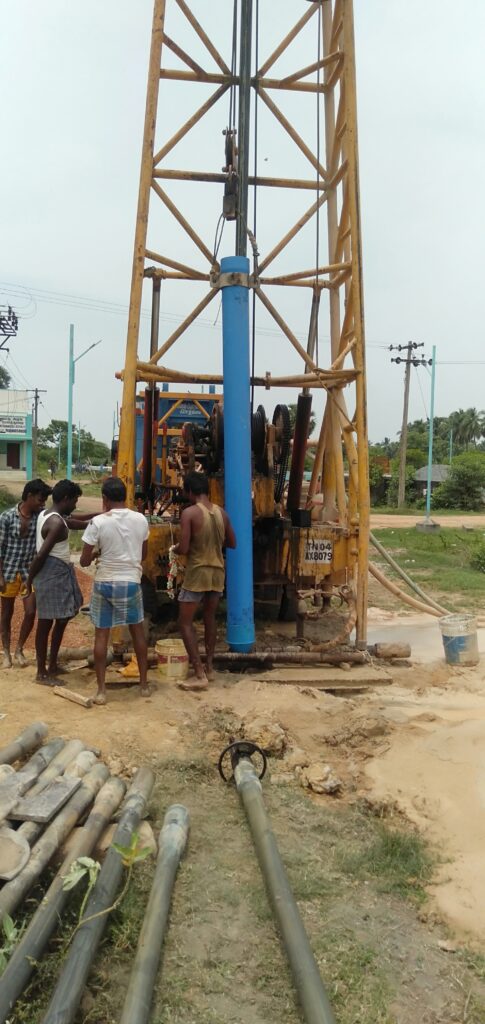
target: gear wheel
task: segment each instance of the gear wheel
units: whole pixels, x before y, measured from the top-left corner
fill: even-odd
[[[274,469],[275,483],[274,494],[275,502],[280,502],[283,495],[290,454],[291,430],[290,416],[288,406],[284,405],[277,405],[274,411],[272,423],[275,427],[275,442]]]
[[[261,473],[267,473],[266,442],[266,414],[263,406],[259,405],[256,411],[252,416],[252,449],[254,457],[254,463],[256,472]]]

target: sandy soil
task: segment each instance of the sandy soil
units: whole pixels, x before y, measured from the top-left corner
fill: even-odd
[[[374,610],[370,616],[369,640],[411,640],[414,658],[410,666],[392,667],[393,684],[355,693],[330,695],[305,684],[304,669],[298,686],[257,681],[256,676],[220,672],[206,695],[183,693],[173,683],[162,680],[157,671],[150,673],[155,692],[147,700],[139,697],[137,684],[127,686],[111,668],[108,707],[86,709],[53,695],[52,690],[34,684],[34,664],[23,670],[15,669],[2,672],[0,746],[9,741],[34,719],[43,719],[49,726],[50,734],[81,738],[100,749],[105,758],[117,759],[128,772],[139,764],[174,757],[208,756],[214,766],[223,747],[238,735],[258,739],[262,719],[282,730],[285,755],[270,762],[274,779],[284,783],[294,769],[289,760],[295,748],[304,751],[309,763],[328,765],[342,783],[341,799],[353,802],[364,796],[386,813],[402,812],[421,829],[443,858],[432,893],[434,908],[455,932],[485,943],[485,876],[482,865],[485,836],[484,794],[485,772],[485,657],[476,669],[452,669],[444,664],[438,625],[431,617],[405,616]],[[94,675],[90,670],[74,668],[66,678],[68,687],[89,696],[95,692]],[[89,642],[90,626],[81,615],[67,638],[70,645]],[[480,631],[480,647],[485,654],[485,631]],[[317,801],[333,801],[336,797],[316,796]]]

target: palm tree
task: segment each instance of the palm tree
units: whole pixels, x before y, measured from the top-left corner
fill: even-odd
[[[484,411],[479,411],[475,408],[470,408],[466,410],[461,409],[451,414],[449,420],[451,429],[453,430],[453,437],[458,445],[463,445],[467,450],[471,441],[475,444],[478,439],[485,435]]]

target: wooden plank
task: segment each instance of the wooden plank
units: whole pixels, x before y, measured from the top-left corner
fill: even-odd
[[[44,825],[49,822],[79,787],[82,779],[73,777],[64,777],[54,781],[39,794],[32,797],[28,796],[18,801],[10,816],[13,820],[28,821],[33,821]]]
[[[326,669],[322,668],[305,666],[300,669],[278,669],[252,676],[253,680],[260,683],[314,688],[324,690],[344,690],[365,689],[373,686],[388,685],[393,684],[393,679],[389,672],[375,669],[369,666],[356,666],[349,670],[334,667]]]
[[[54,686],[53,691],[54,695],[58,696],[87,708],[91,708],[93,705],[93,698],[84,696],[75,691],[69,690],[64,687],[60,687]]]

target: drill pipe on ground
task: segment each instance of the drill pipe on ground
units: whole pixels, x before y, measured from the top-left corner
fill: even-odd
[[[52,740],[34,754],[29,760],[18,772],[9,774],[8,780],[4,780],[0,788],[0,820],[5,819],[18,801],[28,790],[35,792],[50,764],[64,747],[64,741],[60,738]]]
[[[173,889],[178,868],[186,846],[189,830],[189,813],[183,805],[173,805],[167,811],[159,840],[159,851],[155,873],[124,1004],[119,1024],[148,1024],[156,978],[166,931]]]
[[[86,809],[93,801],[96,795],[109,776],[109,770],[105,765],[97,764],[85,777],[77,790],[49,825],[31,851],[30,859],[22,870],[10,881],[3,886],[0,892],[0,920],[6,914],[12,914],[32,888],[59,848],[70,833]]]
[[[214,661],[220,664],[229,664],[246,663],[250,665],[267,665],[280,664],[284,665],[327,664],[350,663],[363,664],[367,662],[368,658],[365,651],[352,651],[332,652],[316,650],[312,651],[268,651],[243,653],[233,652],[214,653]]]
[[[9,744],[0,750],[0,764],[12,764],[40,746],[42,742],[48,734],[48,726],[42,722],[35,722],[28,727],[15,739]]]
[[[304,1015],[307,1024],[337,1024],[326,992],[294,897],[286,873],[264,804],[261,784],[252,764],[248,757],[242,755],[234,768],[236,786],[248,820],[258,860],[274,915],[277,921]]]
[[[109,919],[109,914],[121,882],[123,871],[122,858],[113,845],[129,846],[133,834],[138,827],[154,785],[154,775],[149,768],[140,768],[135,777],[125,800],[118,826],[95,886],[86,907],[84,918],[73,939],[60,977],[42,1024],[72,1024],[76,1014],[97,949]]]
[[[118,807],[125,793],[125,785],[121,779],[111,777],[102,787],[96,798],[94,805],[85,824],[81,829],[47,892],[38,907],[27,929],[13,953],[1,978],[0,989],[0,1024],[5,1024],[16,1002],[22,994],[32,974],[36,968],[52,935],[59,925],[64,908],[72,895],[72,891],[65,891],[63,887],[64,879],[73,863],[81,856],[90,856],[99,838],[109,823],[114,812]]]

